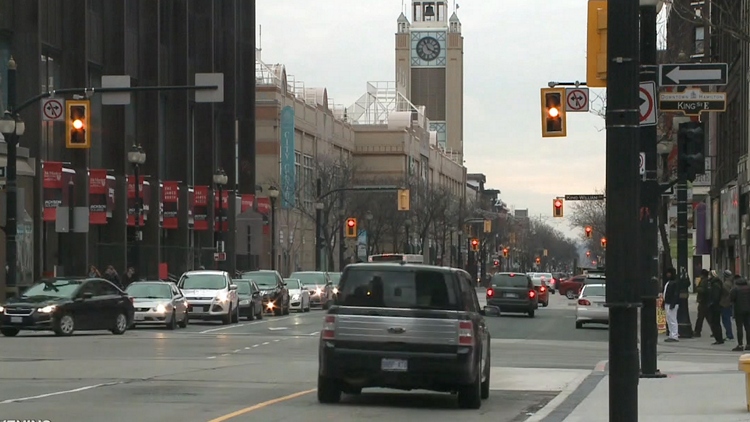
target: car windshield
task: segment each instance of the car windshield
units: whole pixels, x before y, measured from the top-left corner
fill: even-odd
[[[222,289],[226,287],[226,278],[220,274],[193,274],[191,275],[184,275],[180,280],[178,286],[182,289],[192,290],[207,289]]]
[[[243,295],[250,295],[252,292],[250,281],[242,280],[235,280],[234,282],[237,286],[237,293]]]
[[[262,288],[274,287],[277,285],[277,281],[276,276],[274,272],[251,272],[249,273],[245,273],[241,276],[244,278],[250,278],[255,281],[258,286]]]
[[[528,286],[528,280],[526,276],[522,274],[497,274],[492,277],[491,281],[492,287],[509,287],[524,288]]]
[[[68,298],[72,296],[82,283],[80,280],[61,280],[45,280],[32,286],[21,295],[21,298],[38,297]]]
[[[584,281],[585,284],[602,284],[606,282],[606,278],[605,277],[597,276],[588,276]]]
[[[337,303],[346,306],[427,309],[459,310],[458,302],[457,285],[449,274],[439,271],[426,270],[408,271],[400,270],[399,266],[394,270],[374,270],[365,268],[349,270],[343,280],[342,288],[337,299]]]
[[[302,272],[292,273],[289,278],[299,279],[303,284],[313,286],[320,286],[325,284],[325,273],[320,273],[310,272],[306,273]]]
[[[301,288],[301,284],[300,280],[296,279],[285,279],[286,285],[287,283],[287,288],[291,290],[300,290]]]
[[[598,296],[605,296],[606,289],[605,286],[601,285],[589,285],[584,288],[582,293],[583,297]]]
[[[172,296],[172,291],[170,286],[162,283],[142,283],[136,282],[128,286],[126,290],[129,296],[136,298],[160,299],[171,298]]]

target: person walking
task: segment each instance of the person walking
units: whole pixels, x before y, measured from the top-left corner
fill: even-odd
[[[716,270],[712,270],[709,280],[708,289],[708,320],[711,331],[715,341],[712,345],[719,345],[724,343],[724,338],[721,327],[721,300],[723,292],[723,283],[719,278]]]
[[[670,268],[667,272],[668,275],[663,294],[663,305],[666,311],[666,315],[668,330],[668,338],[665,339],[665,342],[679,342],[677,313],[679,308],[679,290],[678,283],[674,278],[675,272],[675,268]]]
[[[127,288],[130,284],[136,280],[134,267],[128,267],[128,268],[125,272],[122,280],[122,284],[124,288]]]
[[[709,273],[707,269],[703,269],[700,276],[696,281],[696,299],[698,306],[698,312],[694,332],[694,337],[699,338],[701,337],[702,330],[704,322],[707,318],[708,308],[708,295]]]
[[[726,270],[723,272],[722,291],[722,296],[720,301],[721,311],[721,321],[725,331],[727,340],[733,340],[734,338],[732,323],[732,306],[730,301],[729,294],[734,285],[734,277],[731,271]]]
[[[112,265],[109,265],[105,271],[104,278],[109,281],[116,286],[121,289],[125,289],[122,285],[120,280],[119,275],[115,269]]]
[[[738,345],[731,351],[737,351],[750,350],[750,286],[745,278],[738,278],[730,292],[730,302],[733,307],[737,333],[737,337]],[[744,336],[748,336],[748,344],[743,347]]]

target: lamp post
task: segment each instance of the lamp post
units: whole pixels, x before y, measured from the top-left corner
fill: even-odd
[[[140,145],[134,145],[131,148],[127,155],[128,162],[133,165],[135,201],[134,210],[135,237],[133,255],[133,266],[138,276],[141,276],[140,259],[140,244],[143,237],[141,229],[142,199],[141,200],[139,167],[144,164],[146,160],[146,154]]]
[[[365,218],[367,222],[367,228],[366,226],[367,231],[366,236],[366,255],[365,259],[369,258],[370,252],[370,239],[371,227],[372,221],[374,217],[372,213],[369,211],[366,212]]]
[[[221,253],[225,252],[225,249],[223,235],[224,215],[223,198],[223,188],[228,182],[228,177],[223,169],[219,168],[213,176],[213,181],[218,191],[218,209],[217,213],[218,221],[218,226],[216,227],[215,236],[216,252]],[[218,259],[217,261],[217,269],[219,266]]]
[[[322,182],[321,178],[317,178],[316,183],[316,193],[315,214],[315,236],[316,240],[315,245],[315,267],[316,271],[322,271],[322,253],[324,246],[325,248],[326,241],[323,237],[322,228],[322,216],[324,205],[320,200],[322,193]]]
[[[17,148],[20,136],[25,133],[25,124],[15,112],[16,94],[16,63],[12,56],[8,62],[7,77],[8,90],[7,94],[8,104],[0,123],[0,132],[4,136],[7,147],[7,166],[6,195],[7,199],[5,232],[6,236],[6,262],[7,268],[6,287],[13,287],[17,286]]]
[[[275,270],[276,268],[276,204],[277,198],[279,197],[280,191],[275,186],[271,186],[268,190],[268,194],[270,199],[271,207],[271,252],[272,256],[271,263],[271,269]]]
[[[406,237],[404,245],[404,253],[407,254],[411,253],[410,231],[410,227],[412,223],[411,219],[407,218],[404,222],[405,234]]]

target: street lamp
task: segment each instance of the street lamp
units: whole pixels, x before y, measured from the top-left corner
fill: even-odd
[[[404,222],[404,225],[406,238],[404,246],[404,253],[407,254],[411,253],[410,231],[410,227],[412,223],[411,219],[407,218]]]
[[[142,202],[141,198],[139,172],[139,167],[145,163],[146,159],[146,153],[140,145],[133,144],[127,155],[128,162],[133,165],[135,201],[134,209],[135,229],[135,237],[133,255],[133,266],[140,277],[140,243],[143,237],[141,227]]]
[[[219,222],[215,232],[216,253],[221,253],[225,252],[223,237],[224,214],[223,199],[223,186],[228,183],[228,177],[223,169],[219,168],[213,176],[213,181],[218,191],[219,204],[217,213],[218,221]],[[217,261],[217,268],[218,266],[218,259]]]
[[[323,239],[322,226],[322,216],[324,205],[322,202],[316,202],[314,206],[315,208],[315,229],[316,233],[315,252],[315,267],[316,271],[321,271],[322,267],[322,251],[325,246],[325,239]],[[320,179],[318,179],[318,195],[320,195]]]
[[[270,199],[271,205],[271,251],[272,255],[271,264],[271,269],[276,270],[276,222],[275,211],[277,198],[279,197],[280,191],[274,186],[268,187],[268,194]]]
[[[367,222],[366,231],[367,229],[366,240],[366,258],[369,257],[370,253],[370,245],[371,223],[374,217],[372,213],[368,210],[365,216],[365,218]]]

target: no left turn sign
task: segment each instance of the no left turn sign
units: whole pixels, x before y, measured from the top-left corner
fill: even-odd
[[[566,112],[589,112],[589,88],[584,88],[579,87],[575,88],[566,88]]]
[[[64,108],[61,100],[48,98],[42,101],[41,105],[42,109],[42,117],[43,121],[64,121]]]
[[[640,126],[656,126],[656,108],[654,99],[655,95],[656,87],[654,82],[641,82],[639,88],[639,95],[640,99],[639,114]]]

